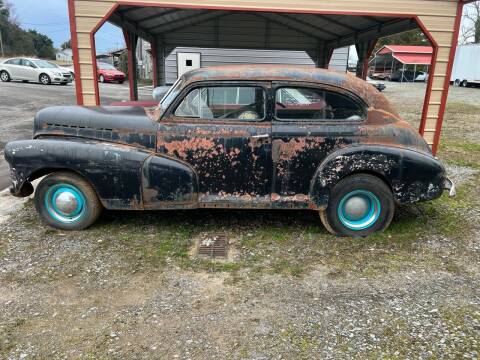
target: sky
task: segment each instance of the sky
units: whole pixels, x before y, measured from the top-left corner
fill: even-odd
[[[14,13],[20,25],[24,29],[34,29],[49,36],[54,42],[54,47],[59,48],[62,43],[70,39],[70,31],[67,0],[9,0],[14,8]],[[96,35],[96,41],[97,53],[101,53],[113,49],[124,47],[124,42],[123,35],[119,28],[106,22]]]

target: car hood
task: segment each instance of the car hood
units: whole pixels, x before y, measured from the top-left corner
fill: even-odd
[[[151,149],[155,149],[156,143],[156,133],[158,124],[150,119],[147,115],[144,108],[140,107],[117,107],[113,106],[101,107],[63,106],[45,108],[37,113],[34,120],[34,138],[52,136],[64,136],[107,141],[117,143]]]
[[[125,74],[123,72],[115,70],[100,70],[100,73],[102,73],[106,75],[111,75],[113,76],[118,75],[125,76]]]

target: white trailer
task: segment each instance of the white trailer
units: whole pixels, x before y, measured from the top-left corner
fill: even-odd
[[[470,44],[466,45],[461,45],[457,47],[455,58],[450,81],[455,85],[465,87],[472,84],[480,84],[480,44]]]

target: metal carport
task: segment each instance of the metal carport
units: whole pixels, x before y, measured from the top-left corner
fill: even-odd
[[[129,54],[129,69],[135,69],[134,50],[139,36],[151,43],[155,66],[155,86],[165,82],[164,69],[165,57],[177,46],[296,50],[305,50],[319,67],[326,67],[334,48],[352,44],[356,46],[359,57],[357,76],[366,77],[368,59],[378,38],[418,27],[425,33],[434,50],[420,128],[420,132],[436,153],[445,108],[451,70],[456,47],[463,5],[470,1],[456,0],[345,0],[341,1],[321,0],[278,1],[226,0],[193,1],[181,0],[171,2],[159,0],[69,0],[69,7],[76,80],[77,102],[84,105],[96,105],[100,104],[95,57],[95,34],[106,20],[123,28]],[[135,72],[129,71],[131,99],[137,99]]]

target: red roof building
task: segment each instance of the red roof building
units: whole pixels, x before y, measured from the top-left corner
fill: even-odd
[[[432,60],[433,50],[432,46],[420,46],[398,45],[385,45],[377,51],[373,59],[369,61],[370,68],[369,72],[373,78],[388,78],[391,74],[397,70],[410,71],[423,71],[427,72]]]

